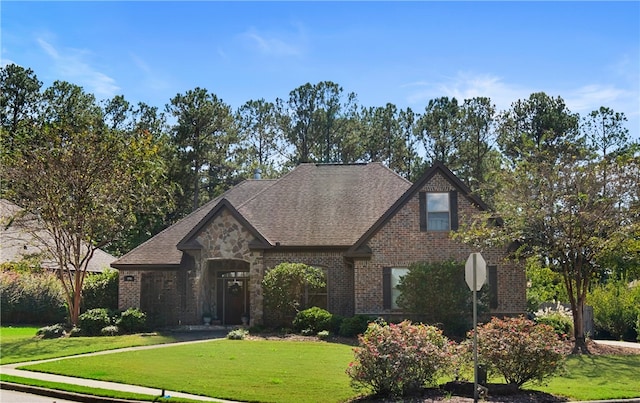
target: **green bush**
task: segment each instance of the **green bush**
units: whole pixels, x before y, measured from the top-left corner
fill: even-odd
[[[116,322],[117,325],[123,333],[137,333],[146,330],[146,314],[138,309],[136,308],[129,308],[120,315]]]
[[[118,270],[108,269],[101,273],[92,273],[87,275],[83,284],[83,300],[82,302],[83,310],[88,310],[98,308],[106,308],[112,310],[118,310],[118,281],[119,277]]]
[[[329,338],[330,334],[330,332],[326,330],[324,330],[317,333],[317,337],[321,340],[325,340]]]
[[[54,274],[49,272],[21,272],[10,270],[0,271],[0,314],[3,323],[42,324],[59,323],[65,321],[67,311],[62,286]]]
[[[300,263],[281,263],[266,273],[262,282],[265,310],[277,321],[276,325],[281,325],[290,324],[296,313],[303,309],[308,308],[305,304],[305,296],[311,291],[321,289],[326,286],[324,272],[320,269]]]
[[[339,331],[339,335],[345,337],[355,337],[363,333],[367,330],[369,323],[373,321],[373,318],[365,315],[355,315],[355,316],[343,319],[340,325]]]
[[[95,308],[85,312],[79,316],[79,325],[83,335],[92,336],[100,335],[102,329],[112,324],[108,309],[102,308]]]
[[[59,324],[48,326],[40,328],[36,333],[36,336],[45,339],[59,338],[65,336],[65,329],[63,325]]]
[[[480,363],[487,366],[489,370],[493,370],[503,375],[507,383],[520,387],[525,383],[531,381],[541,381],[546,378],[554,375],[561,369],[568,352],[566,343],[557,335],[552,327],[520,317],[502,319],[494,318],[489,322],[477,328],[478,338],[478,355]],[[469,346],[473,335],[473,332],[469,332]]]
[[[398,306],[405,312],[411,313],[422,322],[440,326],[448,336],[463,337],[467,331],[473,327],[472,320],[472,298],[464,278],[464,263],[449,261],[448,262],[430,263],[421,262],[410,265],[407,274],[401,278],[397,288],[400,292],[397,301]],[[484,286],[478,294],[478,314],[488,311],[488,286]]]
[[[636,325],[637,317],[640,312],[640,285],[632,286],[624,282],[617,281],[613,281],[606,284],[594,288],[588,295],[588,303],[593,306],[594,314],[595,329],[598,337],[611,338],[616,339],[635,340],[640,332]]]
[[[448,372],[452,361],[452,351],[447,339],[440,330],[432,326],[420,325],[415,325],[408,321],[404,321],[399,324],[388,324],[370,323],[364,335],[359,336],[359,346],[354,349],[355,358],[346,371],[351,380],[352,387],[357,391],[370,390],[379,397],[399,397],[407,395],[429,384],[435,384],[438,377]]]
[[[329,331],[332,327],[332,314],[324,309],[317,307],[313,307],[297,313],[293,321],[294,330],[300,332],[308,329],[314,334],[325,330]]]
[[[535,322],[539,324],[545,324],[551,326],[558,335],[564,338],[571,337],[573,336],[573,317],[571,311],[559,304],[554,308],[547,308],[538,310],[534,315],[535,317]]]

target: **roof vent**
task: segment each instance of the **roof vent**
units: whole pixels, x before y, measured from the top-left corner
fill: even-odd
[[[254,170],[254,174],[253,178],[257,180],[259,180],[261,179],[261,175],[262,171],[260,168],[257,168]]]

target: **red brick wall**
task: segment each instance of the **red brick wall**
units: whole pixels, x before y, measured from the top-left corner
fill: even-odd
[[[451,240],[449,232],[420,231],[420,222],[419,191],[413,197],[367,242],[373,253],[371,259],[355,259],[355,313],[378,315],[391,313],[383,309],[383,291],[382,280],[384,267],[406,267],[417,261],[436,262],[450,259],[465,262],[471,252],[478,252],[470,247],[457,241]],[[481,252],[488,265],[496,265],[498,269],[498,308],[491,312],[495,314],[511,314],[524,312],[526,307],[525,289],[526,285],[524,269],[504,259],[504,250],[493,248]],[[474,213],[480,211],[464,195],[458,194],[458,207],[459,223],[470,222]],[[420,191],[431,192],[440,192],[457,190],[444,176],[437,174]]]
[[[346,249],[329,251],[295,251],[279,250],[264,251],[264,263],[266,271],[283,262],[300,263],[318,267],[326,270],[327,274],[328,308],[330,312],[344,316],[352,316],[354,313],[354,300],[353,296],[354,288],[354,284],[353,269],[346,264],[343,255]]]

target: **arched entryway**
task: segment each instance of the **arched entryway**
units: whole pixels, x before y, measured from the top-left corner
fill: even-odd
[[[209,273],[208,290],[210,310],[217,322],[223,325],[233,325],[248,324],[250,307],[249,302],[249,276],[250,264],[244,260],[226,259],[217,259],[215,260],[210,260],[208,265]]]

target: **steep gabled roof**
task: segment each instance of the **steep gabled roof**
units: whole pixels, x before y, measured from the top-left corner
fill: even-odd
[[[245,181],[208,203],[130,252],[113,264],[117,268],[155,266],[176,267],[180,264],[182,253],[180,249],[199,248],[194,242],[194,236],[214,218],[222,208],[228,208],[232,213],[256,238],[258,246],[323,247],[350,247],[412,184],[379,163],[359,164],[308,164],[300,165],[278,180],[251,180]]]
[[[274,184],[275,180],[245,180],[219,197],[214,199],[197,209],[187,216],[132,250],[116,261],[112,266],[118,268],[152,266],[176,267],[180,265],[182,253],[177,247],[178,243],[195,227],[206,217],[208,213],[218,205],[222,199],[226,199],[230,203],[240,204],[256,194],[261,190]]]
[[[488,210],[489,208],[483,201],[473,194],[471,190],[441,162],[436,162],[423,174],[421,178],[417,181],[399,198],[391,206],[353,245],[347,253],[347,256],[356,257],[369,256],[371,251],[366,244],[368,240],[416,194],[421,189],[438,173],[442,174],[459,192],[482,210]]]

